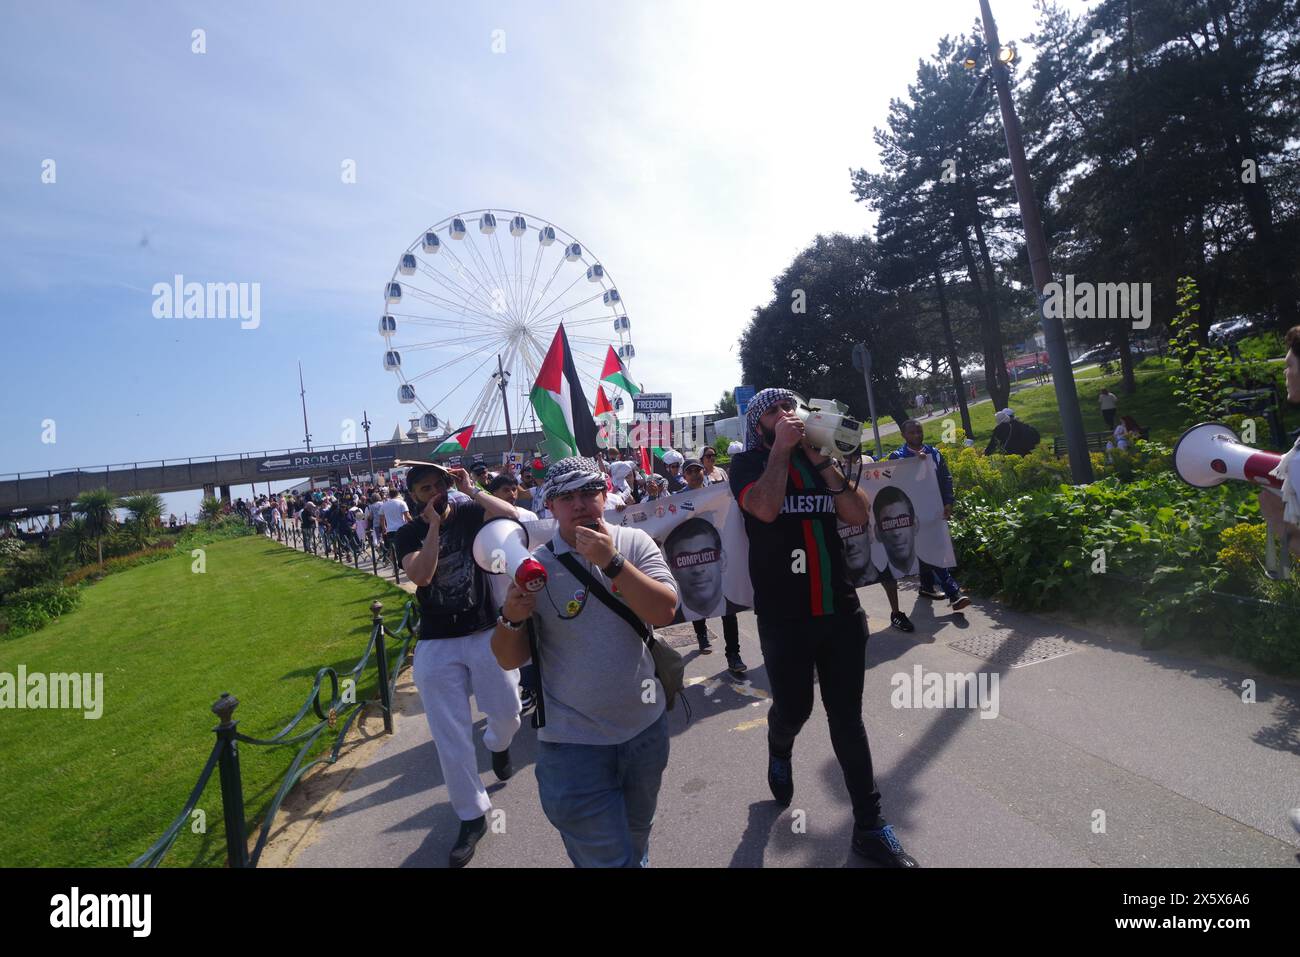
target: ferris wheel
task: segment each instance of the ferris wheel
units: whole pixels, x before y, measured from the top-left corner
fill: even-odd
[[[473,423],[476,434],[501,429],[506,424],[503,397],[508,401],[510,421],[516,430],[537,427],[527,398],[561,321],[588,401],[593,401],[610,344],[628,366],[635,355],[623,298],[604,265],[575,237],[549,222],[517,211],[482,209],[450,216],[420,234],[403,252],[385,289],[386,308],[378,328],[385,341],[383,366],[398,378],[397,401],[418,408],[420,429],[440,435]],[[609,383],[602,384],[616,412],[623,410],[624,400]]]

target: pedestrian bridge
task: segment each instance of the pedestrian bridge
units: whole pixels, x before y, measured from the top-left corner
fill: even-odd
[[[426,438],[419,440],[388,441],[372,445],[368,454],[365,443],[301,449],[262,450],[231,454],[133,462],[89,467],[0,474],[0,518],[63,512],[83,493],[105,487],[119,497],[144,492],[167,493],[202,489],[206,496],[220,495],[223,500],[230,501],[232,487],[263,485],[269,482],[313,478],[325,484],[351,474],[367,473],[372,456],[376,471],[387,469],[395,459],[428,459],[440,440]],[[511,440],[505,432],[473,435],[468,453],[490,463],[501,461],[500,454],[512,448]],[[541,431],[513,432],[513,448],[519,450],[537,449],[543,438]],[[708,424],[719,417],[711,413],[702,415]],[[711,441],[712,429],[706,424],[706,441]]]

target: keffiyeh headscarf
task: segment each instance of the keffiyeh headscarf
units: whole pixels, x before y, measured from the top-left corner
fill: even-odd
[[[745,451],[763,448],[763,439],[760,428],[760,420],[764,413],[780,401],[787,399],[798,401],[798,396],[790,390],[779,388],[767,388],[757,393],[747,406],[746,415]]]
[[[548,504],[553,497],[575,491],[603,491],[607,490],[606,477],[595,459],[579,456],[571,456],[559,460],[548,467],[541,491],[541,500]]]

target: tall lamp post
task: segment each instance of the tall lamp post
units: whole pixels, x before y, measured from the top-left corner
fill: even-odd
[[[1014,57],[1014,49],[1002,49],[988,0],[979,0],[985,35],[985,46],[990,55],[990,68],[999,100],[1003,127],[1023,224],[1033,283],[1038,297],[1040,317],[1043,326],[1057,401],[1074,483],[1085,484],[1094,480],[1062,319],[1046,315],[1044,289],[1052,280],[1048,248],[1030,178],[1018,121],[1011,97],[1006,66]]]
[[[302,404],[306,450],[309,454],[311,450],[310,442],[312,438],[308,427],[305,403],[305,388],[303,384],[301,361],[299,361],[300,393]],[[309,473],[309,483],[311,491],[315,491],[314,480],[314,476]]]
[[[498,371],[493,376],[497,381],[497,385],[501,393],[505,417],[505,421],[509,450],[513,452],[514,448],[508,404],[507,389],[510,373],[503,368],[500,355],[498,355]]]

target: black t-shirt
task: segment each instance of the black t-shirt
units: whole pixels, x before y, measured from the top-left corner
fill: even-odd
[[[741,506],[749,542],[749,570],[754,592],[754,608],[757,615],[781,618],[802,618],[851,612],[861,607],[847,567],[835,509],[835,499],[803,451],[797,448],[790,459],[783,507],[773,522],[763,522],[743,510],[743,495],[764,474],[770,453],[766,448],[736,454],[729,468],[730,487]],[[797,549],[803,553],[802,561],[795,553]]]
[[[416,594],[421,610],[421,640],[460,637],[482,631],[494,624],[498,615],[487,575],[473,560],[471,551],[474,537],[484,524],[485,513],[482,507],[473,503],[460,502],[454,505],[454,514],[441,524],[439,535],[439,558],[432,584],[418,587]],[[429,524],[420,517],[402,526],[393,536],[399,566],[405,555],[420,550],[429,531]]]
[[[301,521],[304,526],[314,526],[317,521],[317,508],[312,502],[308,502],[303,505],[301,512]]]

